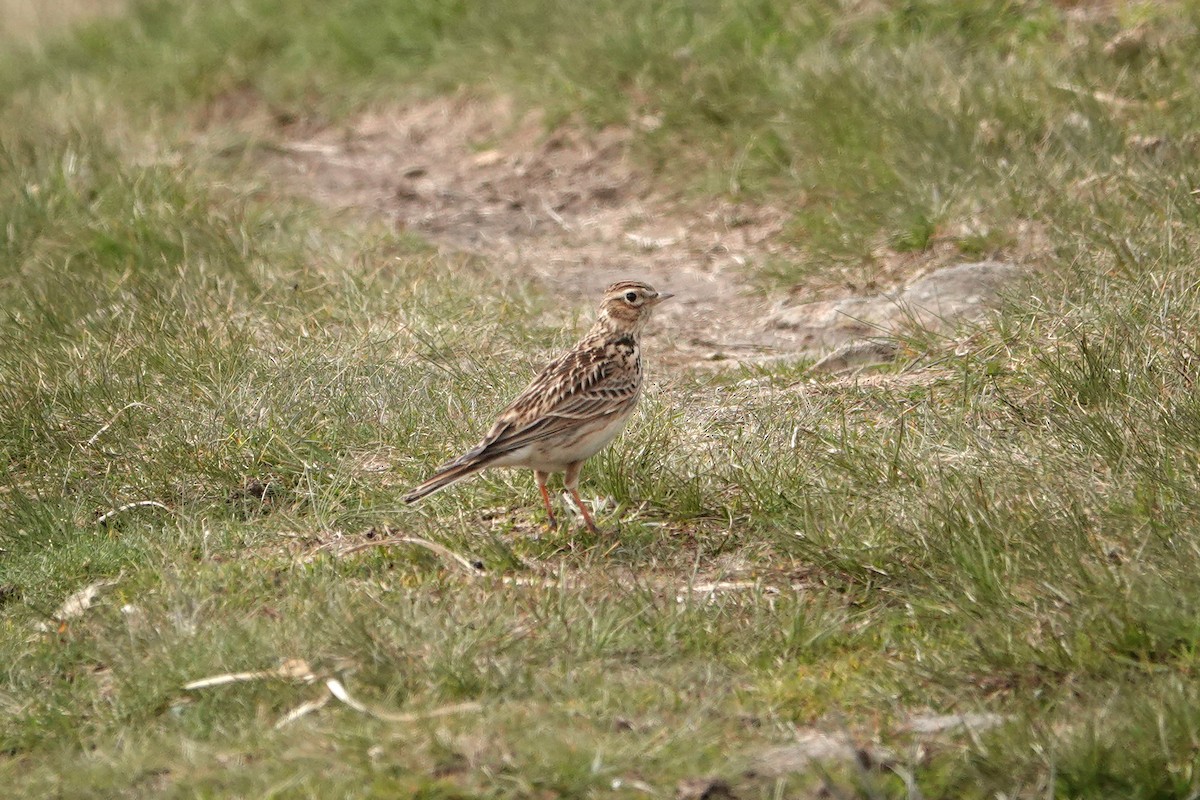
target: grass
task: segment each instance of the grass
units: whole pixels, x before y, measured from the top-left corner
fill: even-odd
[[[1192,4],[1160,2],[1073,13],[1048,4],[592,3],[586,9],[530,0],[501,5],[251,0],[239,3],[142,3],[0,57],[0,709],[0,779],[20,796],[565,796],[671,794],[681,779],[719,775],[741,796],[994,797],[1191,797],[1200,789],[1195,674],[1200,643],[1200,404],[1193,386],[1200,332],[1195,151],[1197,19]],[[588,464],[585,493],[607,499],[611,539],[544,530],[528,475],[488,475],[409,510],[398,497],[430,467],[466,443],[547,352],[567,342],[546,299],[486,259],[446,256],[410,237],[274,193],[193,134],[205,106],[237,91],[304,125],[346,116],[363,107],[460,87],[504,93],[589,125],[658,117],[635,143],[639,163],[682,191],[789,205],[799,260],[763,267],[776,287],[843,270],[869,278],[889,252],[920,252],[949,236],[966,255],[1027,256],[1038,277],[989,327],[959,342],[918,342],[933,368],[871,382],[801,380],[797,368],[658,372],[641,414],[617,445]],[[398,726],[333,703],[276,731],[277,720],[321,691],[319,685],[268,679],[186,693],[183,683],[212,674],[271,669],[290,657],[341,681],[371,708],[420,711],[477,700],[481,711]],[[770,775],[756,759],[810,727],[844,732],[895,754],[887,770],[841,765]],[[915,713],[1003,713],[999,729],[920,741],[905,728]],[[419,547],[378,547],[337,558],[337,545],[372,541],[390,530],[440,543],[485,565],[473,576]],[[52,619],[68,595],[102,580],[94,606],[65,622]],[[755,584],[709,597],[687,587],[724,579]],[[1104,51],[1117,32],[1137,29],[1141,45]]]

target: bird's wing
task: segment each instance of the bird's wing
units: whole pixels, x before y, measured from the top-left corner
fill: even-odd
[[[612,342],[587,348],[576,348],[547,365],[528,386],[499,416],[493,427],[478,445],[458,460],[462,461],[494,458],[570,428],[582,420],[603,417],[626,412],[637,399],[640,388],[639,373],[623,364],[623,357],[637,359],[637,353],[631,349],[627,354],[612,353]]]

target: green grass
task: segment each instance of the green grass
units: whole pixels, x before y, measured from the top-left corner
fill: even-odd
[[[884,797],[930,797],[1190,797],[1200,791],[1196,675],[1200,638],[1200,402],[1194,384],[1200,341],[1195,144],[1198,16],[1192,3],[1145,3],[1074,14],[1039,3],[865,5],[757,3],[410,3],[148,2],[0,57],[0,779],[17,796],[640,796],[636,781],[667,798],[684,777],[723,776],[742,798],[816,795]],[[1038,277],[970,346],[920,341],[935,369],[867,384],[805,382],[793,366],[726,373],[660,369],[630,432],[586,468],[584,494],[610,498],[607,538],[545,530],[528,475],[490,474],[408,509],[398,500],[408,485],[473,438],[546,353],[570,340],[549,300],[486,259],[444,256],[414,238],[277,194],[192,135],[197,114],[226,93],[240,92],[305,125],[457,87],[503,93],[588,125],[660,117],[634,145],[642,166],[682,192],[787,206],[798,259],[761,266],[759,286],[790,286],[848,266],[868,279],[893,252],[920,252],[949,236],[965,256],[1029,254]],[[399,725],[333,703],[277,731],[273,725],[321,687],[268,679],[186,693],[182,684],[213,674],[269,669],[295,657],[374,708],[418,711],[478,700],[480,712]],[[895,753],[894,770],[835,766],[782,777],[752,771],[756,756],[810,725],[876,741]],[[904,723],[917,712],[1001,712],[1011,721],[981,735],[947,734],[919,748]],[[474,577],[419,547],[375,548],[337,559],[334,549],[387,531],[437,542],[485,565]],[[50,619],[67,595],[106,580],[94,607],[61,625]],[[1103,44],[1140,23],[1144,48],[1112,56]],[[687,587],[725,578],[759,583],[707,599]],[[1152,153],[1132,137],[1166,137]]]
[[[185,112],[232,94],[256,98],[283,119],[322,121],[376,103],[464,86],[503,91],[549,109],[551,122],[575,114],[597,124],[654,117],[660,125],[639,142],[645,162],[672,177],[700,174],[691,189],[783,198],[796,205],[790,238],[816,258],[841,264],[872,279],[872,253],[881,243],[920,251],[939,233],[971,253],[987,242],[1020,236],[1015,221],[1046,216],[1063,221],[1064,187],[1130,168],[1129,136],[1167,136],[1160,173],[1191,162],[1197,111],[1190,92],[1200,42],[1194,3],[1136,3],[1103,15],[1065,15],[1051,5],[1031,2],[906,3],[891,11],[849,10],[842,3],[604,2],[580,8],[551,1],[496,4],[424,2],[253,0],[197,6],[139,2],[129,17],[96,23],[40,60],[17,59],[0,79],[1,86],[88,93],[94,82],[116,87],[136,107]],[[1106,39],[1136,24],[1146,27],[1145,45],[1118,58],[1103,54]],[[1093,214],[1093,198],[1086,191],[1075,214]],[[1052,195],[1056,213],[1042,213]]]

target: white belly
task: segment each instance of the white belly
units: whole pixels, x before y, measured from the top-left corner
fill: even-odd
[[[578,428],[516,450],[494,461],[493,465],[528,468],[544,472],[564,472],[570,464],[586,460],[601,450],[617,436],[628,420],[630,412],[606,417]]]

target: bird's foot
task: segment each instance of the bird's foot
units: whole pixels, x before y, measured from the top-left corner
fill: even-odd
[[[586,505],[578,493],[576,489],[569,489],[570,494],[574,502],[575,507],[578,511],[584,522],[589,532],[595,535],[601,535],[602,531],[595,525],[593,518]]]

